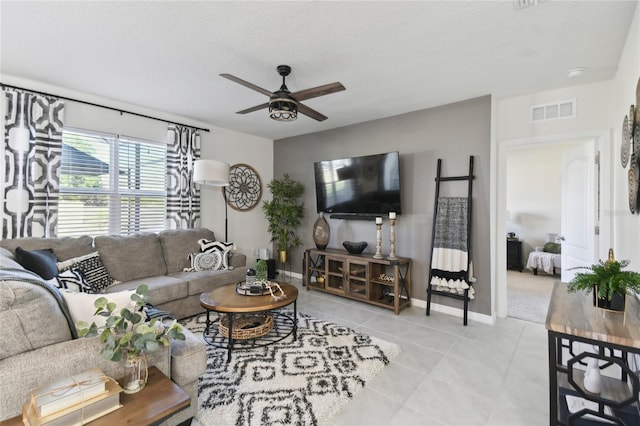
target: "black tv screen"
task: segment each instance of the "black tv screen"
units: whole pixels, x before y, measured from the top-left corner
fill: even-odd
[[[388,153],[316,162],[314,163],[317,207],[317,212],[348,214],[367,216],[386,215],[391,211],[401,215],[400,181],[399,164],[399,152]]]

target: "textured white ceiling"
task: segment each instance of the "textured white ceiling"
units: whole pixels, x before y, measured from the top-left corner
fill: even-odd
[[[188,1],[92,2],[58,1],[36,2],[0,1],[0,72],[4,78],[21,77],[156,109],[234,130],[275,139],[329,129],[491,94],[499,97],[517,95],[613,78],[638,1],[548,1],[518,11],[511,1],[313,2],[239,2]],[[348,90],[303,102],[329,117],[322,124],[302,115],[293,123],[274,122],[264,110],[240,116],[234,112],[268,101],[265,96],[218,76],[226,72],[274,92],[282,83],[275,66],[286,63],[294,68],[286,84],[292,92],[339,80]],[[566,70],[580,66],[588,68],[580,79],[567,79]]]

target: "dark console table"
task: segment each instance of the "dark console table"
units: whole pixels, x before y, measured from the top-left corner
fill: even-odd
[[[626,313],[607,311],[594,308],[592,295],[581,293],[567,293],[566,284],[556,282],[552,295],[546,321],[548,335],[550,414],[549,425],[586,425],[601,426],[611,423],[603,423],[602,418],[623,425],[640,425],[638,406],[639,391],[638,364],[640,360],[640,303],[635,296],[627,296]],[[583,385],[585,366],[591,357],[598,359],[602,382],[601,394],[594,394],[587,391]],[[568,413],[566,395],[578,396],[593,407]],[[597,422],[594,417],[601,418]]]
[[[511,239],[507,238],[507,269],[517,270],[522,273],[523,267],[522,241],[518,239]]]

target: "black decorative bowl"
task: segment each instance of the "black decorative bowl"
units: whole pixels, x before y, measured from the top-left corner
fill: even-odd
[[[349,241],[345,241],[344,240],[343,245],[350,254],[361,254],[367,246],[369,244],[365,241],[353,242]]]

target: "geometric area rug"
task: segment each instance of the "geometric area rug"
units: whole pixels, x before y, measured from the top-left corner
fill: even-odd
[[[269,346],[233,351],[231,361],[227,364],[227,351],[207,345],[207,372],[200,378],[198,409],[192,425],[210,426],[221,425],[324,425],[361,390],[369,380],[381,371],[401,351],[398,345],[353,330],[347,327],[331,323],[298,313],[297,339],[294,343],[292,336]],[[205,326],[206,313],[180,321],[183,325],[200,337]]]

